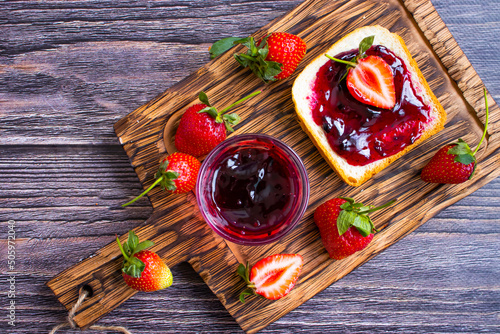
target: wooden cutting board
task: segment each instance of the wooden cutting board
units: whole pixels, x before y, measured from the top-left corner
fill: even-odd
[[[473,147],[478,143],[484,124],[483,84],[429,1],[367,0],[308,0],[283,17],[275,20],[254,34],[259,37],[273,31],[286,31],[300,36],[308,44],[308,53],[293,76],[283,81],[265,85],[248,70],[240,68],[230,52],[209,63],[153,100],[133,112],[115,124],[115,130],[144,188],[152,184],[160,159],[172,149],[172,136],[181,113],[190,105],[196,103],[199,91],[203,90],[210,96],[212,104],[222,107],[258,89],[263,93],[234,109],[243,118],[235,133],[266,133],[281,139],[297,152],[306,165],[311,185],[311,196],[308,209],[300,224],[280,242],[265,246],[245,247],[228,243],[211,231],[198,212],[193,193],[182,195],[169,195],[157,188],[148,194],[155,210],[144,226],[134,229],[140,238],[154,240],[154,249],[171,267],[181,262],[188,261],[245,331],[252,334],[286,314],[422,224],[441,210],[483,186],[500,174],[500,111],[490,96],[490,123],[487,140],[478,153],[479,167],[473,180],[460,185],[440,185],[423,183],[418,173],[439,146],[462,137]],[[361,26],[379,24],[400,35],[404,40],[434,92],[447,112],[448,120],[445,129],[394,163],[360,187],[354,188],[343,183],[328,166],[297,123],[290,94],[293,81],[304,66],[344,35]],[[92,290],[92,296],[86,299],[74,319],[80,327],[86,328],[136,293],[125,285],[120,273],[122,259],[116,243],[111,243],[86,259],[61,273],[47,283],[61,303],[70,309],[82,288]],[[315,208],[326,200],[340,195],[352,197],[367,204],[379,205],[394,197],[400,199],[394,206],[371,215],[377,227],[382,229],[367,248],[353,256],[340,261],[331,260],[325,251],[312,218]],[[305,264],[298,284],[287,297],[274,302],[255,297],[242,304],[238,301],[238,295],[245,285],[235,273],[238,263],[248,260],[253,264],[262,257],[277,253],[300,253],[304,258]]]

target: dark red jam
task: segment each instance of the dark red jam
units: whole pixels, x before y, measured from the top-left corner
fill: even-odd
[[[230,224],[226,227],[236,233],[249,236],[253,234],[270,234],[282,225],[289,222],[290,214],[294,206],[298,205],[295,198],[297,183],[297,176],[292,167],[288,165],[288,159],[270,143],[259,143],[259,146],[252,147],[234,148],[219,163],[214,173],[212,187],[212,199],[218,212]]]
[[[425,124],[430,121],[431,106],[425,104],[423,100],[417,93],[411,79],[411,75],[403,61],[386,47],[378,45],[370,48],[365,54],[381,57],[389,65],[393,72],[396,96],[396,104],[392,110],[379,108],[364,104],[356,100],[347,89],[345,76],[346,70],[346,65],[330,60],[320,68],[313,89],[314,94],[309,97],[314,121],[324,129],[330,145],[334,151],[352,165],[363,166],[375,161],[394,155],[413,143],[420,137],[424,129]],[[358,53],[357,48],[334,56],[344,60],[352,60]]]

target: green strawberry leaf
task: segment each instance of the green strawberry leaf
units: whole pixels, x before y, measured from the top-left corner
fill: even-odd
[[[166,171],[165,175],[168,180],[172,180],[179,179],[177,178],[181,175],[179,174],[181,173],[177,172],[171,170],[167,170],[169,171]]]
[[[359,47],[359,52],[358,56],[359,58],[363,58],[366,56],[365,53],[372,45],[374,40],[374,35],[366,37],[360,42]]]
[[[267,56],[269,51],[267,43],[264,48],[258,50],[258,52],[262,59],[265,59]]]
[[[241,277],[246,281],[246,276],[247,278],[246,272],[247,268],[245,267],[246,266],[240,263],[237,269],[237,274]]]
[[[474,164],[473,169],[473,170],[470,175],[469,178],[469,180],[472,179],[473,176],[475,172],[477,165],[478,164]]]
[[[228,132],[234,132],[234,129],[228,124],[230,123],[224,122],[225,127]]]
[[[345,200],[352,205],[352,204],[356,203],[355,202],[353,198],[345,197],[338,197]]]
[[[348,202],[343,203],[340,207],[340,208],[344,210],[349,209],[351,209],[351,204]]]
[[[175,191],[177,188],[173,180],[164,179],[166,180],[164,181],[166,182],[162,183],[163,188],[169,191]]]
[[[137,246],[139,242],[139,239],[133,230],[130,230],[129,233],[127,242],[128,244],[128,246],[133,253],[134,251],[134,250]]]
[[[223,117],[224,121],[230,124],[231,125],[236,125],[240,122],[241,118],[235,113],[231,113],[233,114],[224,114]]]
[[[154,242],[149,240],[145,240],[145,241],[139,243],[134,250],[134,253],[132,254],[135,254],[141,251],[151,247],[154,246]]]
[[[245,68],[248,67],[251,62],[252,61],[247,58],[248,57],[244,57],[243,58],[244,54],[234,54],[234,57],[238,62],[241,66]]]
[[[245,296],[252,295],[254,295],[255,294],[253,290],[250,288],[245,289],[243,292],[242,291],[239,297],[239,299],[241,303],[245,303]]]
[[[201,91],[199,94],[198,99],[204,104],[210,107],[211,107],[211,104],[209,102],[208,97],[205,92]]]
[[[135,257],[131,257],[127,263],[126,262],[122,270],[126,274],[135,278],[139,278],[144,270],[145,269],[145,265],[142,261]]]
[[[339,197],[347,201],[340,205],[340,212],[337,219],[337,227],[339,236],[342,236],[351,226],[355,226],[362,236],[366,237],[374,231],[378,232],[373,223],[367,214],[384,208],[392,204],[396,201],[395,199],[388,202],[383,205],[377,207],[371,206],[365,206],[361,203],[357,203],[351,198]]]
[[[131,255],[131,251],[128,245],[128,242],[124,242],[122,246],[127,256],[130,256]]]
[[[476,160],[470,148],[467,143],[463,140],[459,139],[457,143],[449,149],[448,148],[447,154],[455,155],[454,161],[459,162],[465,165],[469,165],[471,163],[476,161]]]
[[[352,211],[342,210],[339,215],[337,219],[337,227],[339,235],[340,236],[344,234],[352,225],[357,215],[356,213]]]
[[[274,76],[279,75],[277,74],[281,73],[283,65],[280,63],[273,61],[265,61],[265,63],[267,67],[265,72],[265,76],[269,76],[271,78],[268,80],[274,79]]]
[[[373,229],[373,225],[370,220],[369,217],[362,215],[356,214],[354,221],[352,225],[356,227],[360,234],[364,237],[366,237],[372,233]]]
[[[471,154],[460,154],[462,155],[457,155],[454,160],[454,161],[459,162],[465,165],[468,165],[473,162],[476,161],[475,157]]]
[[[210,55],[210,58],[213,59],[219,55],[224,53],[230,49],[236,45],[234,44],[239,44],[236,42],[243,43],[240,41],[246,40],[246,38],[236,37],[227,37],[213,43],[209,51]]]
[[[208,113],[212,118],[217,119],[218,115],[216,108],[212,107],[207,107],[202,109],[197,113]]]

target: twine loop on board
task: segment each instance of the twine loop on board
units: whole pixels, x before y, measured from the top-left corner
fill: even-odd
[[[67,321],[53,327],[49,334],[55,334],[59,330],[66,327],[70,327],[72,329],[77,329],[78,327],[73,319],[75,314],[82,304],[85,298],[89,295],[89,291],[83,289],[80,293],[77,301],[71,309],[68,314]],[[107,326],[93,325],[88,328],[90,329],[108,331],[113,331],[120,332],[126,334],[133,334],[124,327],[120,326]]]

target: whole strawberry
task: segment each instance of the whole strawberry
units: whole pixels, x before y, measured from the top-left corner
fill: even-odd
[[[314,214],[314,220],[319,229],[322,241],[324,246],[331,258],[339,260],[365,248],[373,240],[373,234],[376,230],[371,220],[367,214],[383,208],[395,202],[395,199],[379,207],[365,206],[361,203],[357,203],[351,198],[334,198],[324,203],[317,208]]]
[[[122,269],[122,275],[127,285],[136,290],[141,291],[148,292],[160,290],[168,287],[172,285],[173,279],[170,269],[156,253],[146,250],[146,248],[152,247],[154,243],[148,240],[139,243],[139,239],[133,231],[129,231],[128,240],[122,245],[117,236],[116,239],[124,259]]]
[[[247,288],[240,295],[240,302],[245,303],[245,296],[257,294],[262,296],[267,299],[276,300],[285,296],[293,289],[300,274],[303,264],[303,259],[301,255],[297,254],[275,254],[260,260],[251,268],[247,262],[247,267],[240,263],[237,272],[240,275],[247,284]]]
[[[486,94],[486,90],[484,88],[484,93],[486,112],[486,123],[482,137],[474,152],[473,153],[467,143],[460,138],[457,143],[447,145],[440,149],[423,169],[421,175],[421,179],[426,182],[433,183],[438,183],[455,184],[462,183],[472,178],[474,172],[476,167],[476,160],[475,155],[484,139],[487,131],[488,121],[488,116],[489,112]]]
[[[207,95],[203,92],[200,92],[199,99],[202,103],[193,105],[186,110],[182,117],[175,135],[175,145],[178,151],[190,154],[196,157],[202,156],[210,152],[213,148],[226,139],[227,131],[233,132],[233,126],[239,123],[240,118],[236,113],[229,114],[225,114],[230,108],[260,93],[259,90],[236,102],[219,112],[209,103]]]
[[[196,184],[198,174],[201,164],[196,158],[188,154],[176,152],[163,159],[158,171],[155,176],[156,180],[149,188],[128,203],[122,205],[123,208],[133,203],[145,195],[159,183],[163,189],[173,193],[184,193],[192,190]]]
[[[261,79],[266,82],[284,79],[290,76],[295,70],[305,54],[307,46],[301,38],[295,35],[283,32],[274,32],[257,42],[251,36],[243,39],[232,37],[223,39],[213,44],[210,50],[211,57],[213,58],[237,44],[242,44],[249,49],[245,54],[235,54],[234,57],[243,67],[248,67]]]

